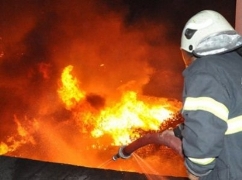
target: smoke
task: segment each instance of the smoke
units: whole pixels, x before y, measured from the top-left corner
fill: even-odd
[[[166,70],[167,74],[173,70],[168,68],[170,63],[173,63],[165,52],[170,44],[166,39],[168,31],[165,24],[143,18],[133,20],[129,17],[132,13],[128,2],[122,1],[112,1],[101,0],[81,1],[77,0],[69,1],[22,1],[12,0],[1,2],[0,7],[0,100],[0,112],[2,116],[0,132],[0,142],[6,142],[9,136],[16,134],[16,123],[13,118],[19,119],[20,124],[37,120],[41,125],[34,135],[42,144],[42,137],[48,137],[50,130],[57,133],[50,137],[52,142],[59,138],[67,137],[64,130],[59,131],[54,128],[59,126],[72,129],[73,123],[69,122],[70,126],[66,126],[67,121],[72,118],[72,114],[62,106],[57,92],[62,72],[65,67],[70,65],[74,67],[72,73],[80,82],[80,88],[87,93],[86,100],[90,106],[98,110],[104,107],[109,99],[119,96],[121,91],[132,90],[149,95],[167,96],[165,87],[169,87],[168,80],[164,85],[164,79],[157,84],[162,84],[162,89],[157,89],[157,85],[153,84],[151,80],[156,72]],[[153,92],[165,92],[157,95]],[[72,136],[77,130],[69,134]],[[47,142],[46,149],[50,146]],[[48,141],[44,139],[43,144]],[[146,88],[147,84],[151,88]],[[48,131],[46,136],[44,131]],[[40,145],[43,151],[44,147]]]
[[[131,26],[132,23],[127,21],[129,14],[127,4],[117,0],[116,5],[106,1],[93,1],[58,1],[44,2],[36,1],[25,2],[14,1],[2,2],[1,10],[1,26],[0,33],[2,49],[3,54],[0,59],[1,94],[1,98],[5,103],[1,105],[1,111],[4,112],[11,110],[10,116],[15,113],[32,115],[48,113],[59,107],[58,97],[56,92],[61,72],[66,65],[74,65],[73,73],[80,80],[82,88],[89,93],[99,95],[106,98],[115,94],[122,89],[133,89],[139,92],[148,83],[153,72],[154,68],[150,66],[152,59],[156,58],[157,62],[156,52],[150,44],[159,42],[155,38],[164,39],[166,30],[162,23],[158,26],[154,23],[145,22]],[[163,49],[156,49],[161,52],[157,55],[163,54]]]
[[[181,73],[184,67],[181,58],[179,50],[180,33],[184,24],[191,15],[202,9],[215,9],[222,13],[233,24],[234,15],[223,8],[225,4],[233,9],[235,5],[234,1],[228,4],[224,1],[220,2],[218,7],[216,2],[203,3],[203,1],[196,3],[186,0],[166,1],[146,0],[138,1],[117,0],[113,1],[103,0],[80,1],[76,0],[70,1],[25,1],[12,0],[0,2],[0,10],[0,95],[1,100],[0,109],[1,114],[11,114],[2,121],[9,121],[14,113],[22,115],[30,115],[53,113],[60,107],[57,95],[58,82],[63,68],[69,65],[74,65],[73,75],[80,80],[81,87],[93,97],[100,97],[101,107],[106,98],[118,95],[120,90],[131,89],[137,91],[145,95],[181,99],[182,83]]]

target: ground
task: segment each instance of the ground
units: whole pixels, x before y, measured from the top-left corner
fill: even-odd
[[[160,177],[152,175],[146,176],[148,175],[143,174],[128,172],[124,172],[111,170],[107,170],[91,168],[70,165],[38,161],[34,160],[20,158],[16,158],[7,156],[0,156],[0,180],[134,180],[132,179],[139,180],[148,180],[146,179],[153,180],[187,180],[186,178],[170,177]]]

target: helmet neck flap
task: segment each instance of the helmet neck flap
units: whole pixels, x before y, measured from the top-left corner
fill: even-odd
[[[205,10],[198,13],[191,18],[189,20],[186,24],[184,28],[182,33],[181,44],[181,49],[182,49],[197,56],[203,56],[222,53],[226,52],[231,51],[242,46],[242,38],[234,29],[222,15],[217,12],[210,10]]]
[[[192,53],[196,56],[200,57],[201,56],[211,55],[215,54],[219,54],[231,51],[236,49],[242,46],[242,37],[234,31],[225,31],[227,32],[222,32],[210,35],[199,42],[199,43]]]

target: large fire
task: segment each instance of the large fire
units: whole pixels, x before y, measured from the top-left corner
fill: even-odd
[[[45,117],[37,117],[30,120],[27,116],[21,120],[14,114],[14,121],[16,125],[16,133],[11,135],[6,139],[1,139],[0,148],[0,155],[7,154],[5,155],[24,157],[49,161],[87,166],[107,168],[131,171],[140,171],[134,164],[133,160],[125,162],[120,161],[106,167],[102,167],[102,162],[112,158],[118,146],[128,144],[146,132],[153,131],[159,131],[179,122],[175,117],[181,105],[179,101],[171,100],[164,98],[158,98],[143,96],[134,91],[129,90],[122,92],[120,98],[112,101],[106,102],[103,97],[94,94],[90,94],[81,87],[81,83],[72,73],[74,67],[70,65],[64,68],[60,77],[57,92],[59,98],[65,111],[69,114],[64,122],[57,124],[57,128],[52,122],[46,122]],[[157,148],[148,146],[139,154],[147,156],[147,152],[153,158],[156,153],[162,152],[163,156],[167,153],[167,149],[153,151]],[[84,157],[91,151],[96,152],[88,161]],[[105,159],[98,157],[98,153],[105,154]],[[175,154],[171,155],[178,161],[182,161]],[[181,167],[181,172],[175,175],[181,176],[184,175]],[[153,174],[158,172],[149,172]],[[123,163],[126,165],[119,165]]]
[[[58,91],[60,98],[65,105],[66,109],[74,111],[75,115],[75,119],[82,128],[88,126],[92,126],[90,134],[95,138],[100,137],[104,135],[109,135],[113,140],[112,145],[116,146],[130,143],[133,140],[139,137],[141,135],[135,130],[140,129],[146,131],[153,130],[158,131],[163,121],[171,118],[174,113],[174,110],[179,107],[174,107],[174,103],[170,105],[167,100],[163,98],[163,102],[159,102],[159,104],[151,103],[145,103],[144,101],[138,100],[136,92],[132,91],[123,92],[123,94],[119,102],[114,102],[111,106],[105,107],[98,111],[99,112],[94,113],[94,109],[90,106],[87,106],[87,101],[85,101],[87,93],[80,89],[80,84],[76,78],[71,75],[72,68],[74,67],[70,65],[63,70],[60,89]],[[83,111],[83,104],[86,108],[88,107],[88,112]]]

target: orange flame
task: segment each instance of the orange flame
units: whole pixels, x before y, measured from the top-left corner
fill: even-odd
[[[73,107],[80,101],[85,97],[85,92],[79,89],[79,83],[77,79],[73,77],[70,73],[73,69],[73,66],[69,65],[63,71],[61,77],[61,81],[62,85],[58,91],[58,93],[61,99],[65,104],[67,109],[69,110]]]
[[[140,137],[138,130],[148,131],[150,130],[154,130],[158,131],[163,121],[173,116],[174,110],[174,104],[169,104],[168,100],[160,98],[158,104],[153,101],[149,103],[138,99],[137,93],[132,91],[128,91],[124,92],[119,102],[115,102],[112,106],[105,107],[98,112],[94,111],[88,104],[85,100],[86,92],[85,92],[79,88],[79,84],[77,79],[70,74],[74,66],[68,66],[63,70],[62,77],[62,86],[58,91],[60,97],[65,104],[66,108],[70,110],[74,111],[75,116],[74,117],[82,132],[91,132],[92,137],[98,138],[104,136],[110,136],[113,140],[112,145],[121,145],[129,143],[133,140]],[[89,129],[85,128],[89,126]]]
[[[117,146],[128,144],[149,131],[159,131],[171,126],[170,122],[174,120],[175,124],[176,119],[172,119],[181,106],[181,102],[174,100],[170,100],[166,98],[160,98],[144,96],[133,91],[120,88],[118,89],[123,91],[119,99],[106,101],[101,96],[84,91],[80,86],[78,79],[72,75],[73,66],[69,65],[63,69],[60,81],[59,87],[57,91],[60,99],[63,103],[66,110],[60,109],[60,112],[67,116],[63,117],[60,122],[57,122],[58,118],[53,118],[53,114],[41,115],[37,115],[36,119],[30,119],[26,117],[20,119],[14,114],[14,121],[16,125],[16,132],[8,136],[0,141],[0,155],[5,154],[13,156],[18,156],[56,162],[96,167],[104,160],[111,157],[116,151]],[[105,168],[120,170],[120,167],[128,171],[139,171],[135,165],[131,167],[124,164],[119,167],[120,164],[111,164]],[[174,161],[183,164],[177,157],[171,154]],[[29,150],[32,146],[41,150],[33,154],[33,149]],[[153,157],[150,158],[151,162],[160,167],[160,162],[153,162]],[[84,158],[88,153],[94,153],[88,159]],[[158,161],[161,154],[154,154]],[[174,169],[170,168],[172,174]],[[182,168],[181,173],[185,172]],[[105,155],[100,157],[100,154]],[[167,155],[162,155],[161,158]]]
[[[2,142],[0,144],[0,155],[1,155],[5,154],[9,151],[8,146],[6,143]]]
[[[32,135],[35,131],[39,128],[38,123],[35,119],[31,121],[29,121],[25,116],[25,121],[29,122],[28,123],[27,125],[22,125],[16,115],[14,115],[14,120],[17,125],[17,133],[14,135],[7,138],[6,142],[0,142],[0,156],[9,152],[13,152],[20,147],[28,143],[35,144],[35,141]]]
[[[141,135],[135,130],[140,129],[145,131],[154,130],[159,130],[161,123],[166,119],[171,118],[172,111],[167,109],[162,105],[149,105],[142,101],[137,99],[137,95],[134,91],[125,92],[120,102],[116,104],[112,107],[108,107],[101,111],[100,115],[96,120],[96,125],[91,134],[95,137],[99,137],[105,134],[108,134],[112,136],[114,140],[113,145],[117,145],[128,144],[134,139],[138,138]]]

